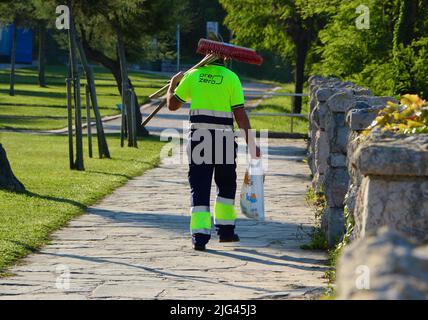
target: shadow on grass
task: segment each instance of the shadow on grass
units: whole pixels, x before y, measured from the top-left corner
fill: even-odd
[[[274,104],[265,104],[258,106],[255,110],[255,112],[262,111],[268,109],[270,109],[277,112],[282,112],[291,113],[291,109],[290,107],[286,107],[282,105]]]
[[[42,195],[26,190],[28,191],[23,192],[22,194],[32,198],[36,198],[61,203],[66,203],[74,206],[82,210],[86,210],[87,206],[79,202],[72,200],[64,198],[55,197],[51,196]]]
[[[22,90],[17,89],[16,91],[15,89],[15,96],[23,96],[38,97],[51,98],[66,99],[66,93],[54,92],[49,91],[49,92],[40,91]],[[4,89],[0,89],[0,94],[9,94],[9,91]]]
[[[105,175],[120,177],[121,177],[125,178],[129,180],[133,178],[132,177],[128,175],[115,173],[105,172],[93,170],[86,170],[87,173],[91,173]]]
[[[56,104],[49,105],[48,103],[48,105],[25,103],[9,103],[1,102],[0,105],[0,107],[6,106],[11,107],[25,107],[44,108],[54,108],[67,110],[67,106],[65,104],[61,105],[54,105]],[[97,107],[101,110],[106,110],[115,109],[111,107],[102,106]]]

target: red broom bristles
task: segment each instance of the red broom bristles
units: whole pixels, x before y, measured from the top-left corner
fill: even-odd
[[[197,53],[206,54],[213,54],[221,58],[229,58],[241,62],[258,65],[261,65],[263,61],[263,58],[257,54],[255,50],[234,45],[205,39],[200,39],[198,44]]]

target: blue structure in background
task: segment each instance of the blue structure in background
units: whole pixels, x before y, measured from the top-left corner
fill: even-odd
[[[16,60],[16,63],[31,64],[32,62],[33,36],[33,32],[31,28],[26,28],[18,27],[17,30]],[[0,59],[6,62],[10,62],[10,57],[12,45],[12,41],[13,25],[7,26],[0,26]]]

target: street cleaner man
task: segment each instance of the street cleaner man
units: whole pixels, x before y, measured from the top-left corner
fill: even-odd
[[[235,221],[237,216],[234,207],[234,203],[237,186],[236,164],[237,146],[233,129],[233,119],[235,119],[241,131],[245,133],[245,138],[252,158],[260,157],[260,149],[255,143],[254,137],[249,134],[250,123],[244,108],[244,95],[240,80],[236,74],[225,66],[222,62],[217,61],[207,65],[193,70],[185,75],[181,72],[175,75],[171,80],[167,96],[168,110],[175,111],[190,99],[190,128],[187,149],[189,161],[188,177],[191,190],[191,220],[190,225],[193,249],[203,251],[211,236],[210,194],[213,175],[217,188],[217,195],[214,207],[214,222],[220,242],[236,242],[240,240],[235,231]]]

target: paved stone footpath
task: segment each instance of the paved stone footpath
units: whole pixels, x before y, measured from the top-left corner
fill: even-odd
[[[10,270],[14,275],[0,280],[0,299],[260,299],[313,298],[323,292],[327,282],[323,277],[326,267],[326,256],[322,252],[302,250],[300,246],[308,241],[313,215],[305,203],[304,196],[309,180],[309,168],[302,161],[305,155],[305,142],[296,140],[269,140],[269,168],[265,182],[266,222],[260,222],[248,219],[239,214],[237,230],[241,238],[241,243],[220,244],[214,234],[206,252],[196,252],[191,249],[189,230],[187,166],[164,163],[160,166],[129,182],[89,209],[87,213],[71,221],[68,226],[54,233],[51,243],[38,252],[27,257],[21,263]],[[240,189],[245,165],[240,165],[238,185]]]

